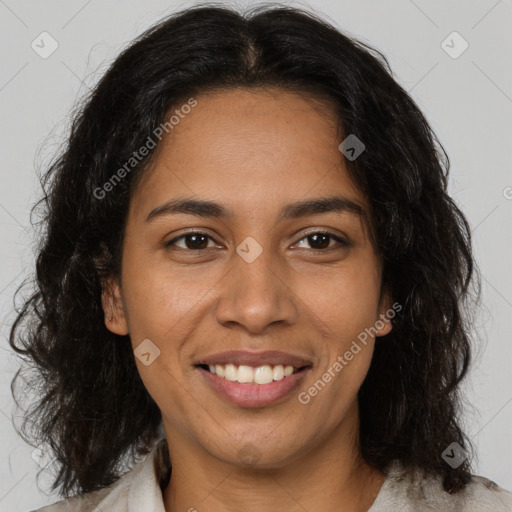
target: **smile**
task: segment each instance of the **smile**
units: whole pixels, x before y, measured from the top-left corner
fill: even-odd
[[[215,373],[211,371],[208,365],[196,365],[197,369],[204,379],[209,388],[224,400],[233,405],[244,407],[264,407],[284,400],[290,396],[298,387],[311,370],[311,366],[296,368],[289,365],[285,366],[281,365],[252,367],[243,365],[228,364],[211,366]]]
[[[288,365],[265,365],[254,367],[247,365],[239,365],[228,363],[229,364],[206,365],[201,365],[204,369],[208,369],[209,372],[229,381],[243,383],[250,383],[262,385],[281,380],[299,371],[299,368]]]

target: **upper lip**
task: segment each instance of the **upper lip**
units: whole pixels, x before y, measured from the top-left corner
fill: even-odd
[[[233,364],[253,366],[256,367],[266,365],[281,365],[286,366],[290,365],[299,368],[306,366],[312,366],[311,361],[303,357],[275,350],[270,350],[258,352],[251,352],[243,350],[230,350],[205,356],[199,360],[196,364],[219,365],[231,363]]]

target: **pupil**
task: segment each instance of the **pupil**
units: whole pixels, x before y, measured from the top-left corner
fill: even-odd
[[[316,242],[317,246],[316,248],[324,248],[328,247],[329,243],[328,244],[329,235],[325,234],[313,234],[315,235],[311,235],[307,238],[311,239],[309,240],[310,245],[314,246]],[[318,239],[319,237],[323,238],[323,243],[318,244]],[[314,240],[313,244],[312,242],[311,244],[311,240]],[[318,247],[318,245],[321,245],[321,247]],[[327,243],[324,242],[328,241],[327,242]]]
[[[193,235],[188,235],[187,240],[190,241],[192,240],[192,243],[187,245],[192,246],[188,248],[198,249],[201,249],[206,248],[207,243],[207,239],[208,238],[203,235],[191,234]],[[202,247],[201,244],[205,244],[205,247]],[[200,240],[198,239],[202,239],[204,240]],[[205,243],[206,240],[206,245]]]

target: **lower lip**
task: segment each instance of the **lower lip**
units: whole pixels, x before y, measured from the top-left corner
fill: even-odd
[[[280,380],[265,384],[240,383],[236,381],[230,381],[208,371],[201,367],[197,368],[209,385],[224,398],[234,405],[245,407],[264,407],[282,400],[293,392],[300,384],[311,369],[310,367],[304,369]]]

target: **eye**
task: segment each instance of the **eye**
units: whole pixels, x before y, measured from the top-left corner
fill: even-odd
[[[311,232],[301,239],[298,244],[306,240],[312,246],[310,250],[314,251],[327,252],[349,246],[349,243],[333,233],[320,231],[318,232]],[[208,247],[208,241],[216,242],[214,239],[205,233],[199,232],[189,232],[175,238],[164,244],[166,248],[173,246],[173,245],[185,250],[198,251],[205,250],[213,246]],[[330,245],[330,241],[338,242],[338,247]],[[181,247],[176,243],[183,241],[185,245]]]
[[[176,244],[176,242],[183,240],[185,244],[185,247],[179,247],[186,250],[192,250],[198,251],[207,249],[208,240],[211,240],[215,242],[215,240],[207,234],[199,232],[190,232],[184,234],[169,241],[164,244],[166,248]]]
[[[321,232],[312,232],[308,234],[304,237],[298,242],[299,244],[304,241],[307,241],[312,246],[311,250],[324,252],[328,252],[332,250],[340,249],[340,247],[332,246],[329,245],[329,242],[333,240],[337,242],[341,248],[351,245],[346,241],[334,234],[329,232]]]

